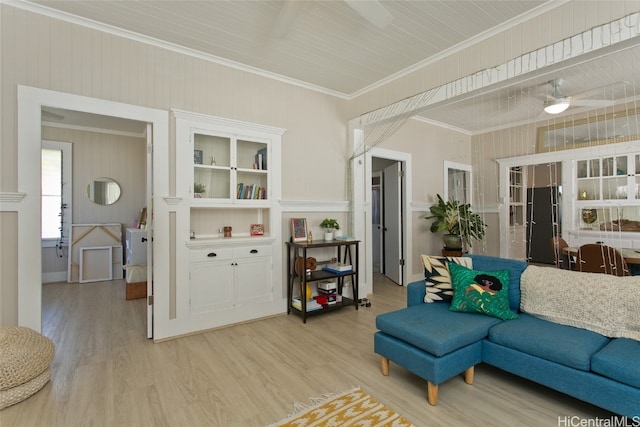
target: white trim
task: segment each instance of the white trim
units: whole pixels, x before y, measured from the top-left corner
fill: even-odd
[[[25,199],[26,193],[22,192],[0,192],[0,212],[7,212],[18,211],[19,209],[18,205]]]
[[[418,115],[419,116],[412,116],[410,119],[418,121],[435,126],[460,133],[470,136],[474,136],[474,132],[466,129],[460,128],[456,126],[453,126],[449,124],[434,120]]]
[[[324,201],[316,200],[318,201],[310,200],[288,200],[284,201],[279,201],[283,212],[349,212],[349,201]]]
[[[42,261],[40,227],[33,227],[40,222],[41,202],[40,173],[33,174],[34,161],[40,163],[42,140],[41,107],[54,107],[152,123],[154,127],[154,170],[157,176],[153,183],[155,198],[169,194],[169,112],[160,110],[26,86],[17,85],[18,192],[12,194],[19,196],[20,202],[14,204],[18,213],[18,287],[18,324],[41,332],[42,310]],[[154,305],[156,339],[163,338],[169,321],[169,236],[167,232],[157,232],[154,237],[155,298]],[[165,203],[155,203],[154,224],[157,230],[169,230],[169,214]]]
[[[91,132],[104,134],[121,136],[130,137],[141,138],[145,136],[145,132],[134,132],[120,131],[95,127],[83,126],[69,124],[59,123],[48,121],[43,121],[41,125],[53,128],[65,129],[70,130]]]

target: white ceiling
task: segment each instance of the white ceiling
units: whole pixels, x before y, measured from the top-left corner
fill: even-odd
[[[285,80],[348,99],[361,94],[460,48],[557,6],[563,2],[496,0],[477,0],[363,1],[358,2],[367,10],[359,13],[350,6],[351,0],[264,0],[200,1],[178,0],[152,1],[36,0],[24,3],[65,19],[87,23],[103,30],[189,51],[194,54],[220,63]],[[637,47],[616,55],[563,69],[558,69],[484,94],[433,108],[420,114],[424,118],[472,133],[549,118],[540,115],[543,101],[553,90],[544,82],[559,78],[565,79],[562,87],[564,95],[613,100],[628,99],[640,88],[640,51]],[[366,19],[381,4],[392,17],[390,25],[377,25]],[[569,113],[584,111],[571,107]]]
[[[210,56],[290,78],[344,96],[351,96],[408,68],[499,27],[511,24],[524,14],[533,14],[561,4],[557,2],[546,5],[547,0],[385,1],[379,2],[392,17],[391,23],[383,28],[374,25],[349,6],[349,2],[342,0],[286,0],[179,1],[173,0],[157,1],[33,0],[37,4],[179,46]],[[374,0],[360,1],[368,11],[377,6]]]

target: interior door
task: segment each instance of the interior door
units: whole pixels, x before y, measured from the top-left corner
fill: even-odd
[[[526,236],[528,261],[537,263],[554,264],[555,260],[551,244],[551,238],[555,236],[554,221],[558,213],[557,204],[558,187],[554,186],[550,187],[539,187],[527,189],[527,232]]]
[[[401,264],[403,260],[402,245],[402,179],[401,175],[402,171],[402,166],[401,162],[397,162],[383,169],[383,234],[384,256],[384,274],[391,280],[400,285],[403,285],[403,267]]]
[[[382,265],[383,255],[382,240],[383,242],[382,203],[382,172],[376,172],[372,174],[372,193],[371,198],[372,210],[372,240],[373,246],[372,250],[373,266],[373,272],[378,273],[383,272]]]
[[[146,189],[147,225],[147,291],[147,338],[153,338],[153,272],[153,205],[152,201],[153,187],[153,136],[153,127],[151,123],[148,123],[146,129],[147,158],[146,159]]]

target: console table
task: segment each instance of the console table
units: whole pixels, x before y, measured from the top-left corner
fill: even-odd
[[[356,310],[358,309],[358,298],[359,240],[335,240],[329,241],[317,240],[310,243],[302,242],[287,242],[287,269],[288,275],[287,298],[287,314],[293,312],[301,315],[305,324],[308,316],[335,310],[345,306],[354,305]],[[306,288],[309,283],[321,281],[322,280],[337,280],[337,295],[341,296],[341,301],[326,305],[319,309],[312,311],[307,310]],[[310,271],[308,275],[306,271],[306,262],[309,252],[321,248],[335,248],[337,261],[352,265],[352,270],[338,273],[323,270],[322,266],[331,263],[331,260],[317,262],[319,269]],[[351,278],[353,294],[353,299],[342,296],[344,284],[347,278]],[[301,304],[300,308],[293,306],[294,291],[296,279],[299,285],[298,293]],[[300,258],[301,262],[297,272],[296,264]]]

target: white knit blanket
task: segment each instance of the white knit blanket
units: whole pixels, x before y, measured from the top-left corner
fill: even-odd
[[[640,340],[640,276],[620,277],[605,274],[576,272],[549,267],[527,266],[521,277],[521,311],[549,321],[590,330],[611,338],[622,337]]]

